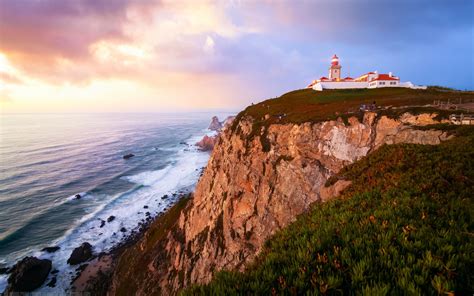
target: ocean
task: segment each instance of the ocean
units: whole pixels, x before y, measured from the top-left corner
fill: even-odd
[[[0,267],[9,267],[26,255],[53,260],[53,269],[58,269],[56,288],[51,288],[43,285],[40,292],[61,293],[68,289],[76,267],[66,263],[73,249],[88,241],[96,254],[109,250],[121,242],[149,215],[153,217],[164,211],[179,198],[177,193],[189,192],[193,190],[203,167],[207,164],[209,153],[200,151],[193,145],[206,134],[212,134],[207,128],[212,116],[217,114],[222,121],[228,114],[203,113],[157,114],[1,114],[0,120]],[[0,293],[7,286],[7,275],[0,275]],[[59,250],[54,253],[41,252],[42,247],[59,246]],[[134,157],[126,160],[122,157],[132,152]],[[115,220],[107,222],[109,216],[115,216]],[[78,193],[82,198],[76,199]]]

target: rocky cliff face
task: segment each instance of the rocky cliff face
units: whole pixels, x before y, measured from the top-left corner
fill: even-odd
[[[146,275],[136,285],[139,295],[159,291],[165,294],[172,294],[181,288],[194,283],[208,282],[215,271],[223,269],[243,269],[260,251],[264,242],[276,231],[290,223],[312,203],[330,198],[349,184],[340,184],[333,192],[321,191],[327,179],[346,165],[366,155],[384,144],[405,143],[438,144],[449,138],[445,132],[436,130],[419,130],[413,126],[439,123],[434,120],[435,114],[424,114],[416,116],[405,114],[396,120],[370,113],[365,113],[362,122],[352,116],[346,124],[341,120],[315,123],[272,125],[255,134],[252,118],[241,118],[234,129],[229,128],[222,133],[196,189],[193,199],[181,214],[177,223],[164,239],[154,243],[145,237],[141,244],[155,243],[154,253],[141,254],[138,248],[136,254],[142,258],[136,261],[147,262]],[[112,292],[120,293],[124,283],[139,280],[132,274],[127,274],[122,267],[122,273],[114,275]]]

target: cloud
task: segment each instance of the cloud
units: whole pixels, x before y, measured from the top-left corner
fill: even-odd
[[[285,91],[304,86],[318,75],[326,72],[328,58],[335,52],[341,55],[345,70],[350,64],[352,75],[384,65],[401,75],[408,74],[434,80],[439,72],[463,74],[446,82],[472,86],[472,72],[457,61],[456,55],[463,55],[472,62],[473,43],[465,41],[472,38],[472,1],[410,0],[391,1],[385,0],[253,1],[91,0],[0,0],[0,57],[4,56],[9,66],[8,70],[0,69],[0,79],[10,86],[10,98],[27,93],[18,91],[20,85],[27,85],[30,92],[39,84],[46,84],[49,94],[56,87],[74,85],[74,91],[93,88],[99,83],[104,90],[108,80],[111,88],[117,88],[118,81],[129,81],[145,97],[152,97],[153,89],[157,96],[168,96],[185,101],[195,88],[213,100],[220,96],[222,100],[247,102],[278,95]]]
[[[203,48],[204,52],[208,54],[212,54],[214,53],[214,49],[215,43],[213,39],[209,36],[207,36]]]

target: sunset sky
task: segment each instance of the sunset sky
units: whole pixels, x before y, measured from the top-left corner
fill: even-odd
[[[160,112],[215,109],[238,110],[253,102],[280,95],[287,91],[305,87],[310,81],[327,73],[330,57],[336,52],[341,58],[343,76],[355,76],[371,70],[390,71],[406,80],[425,85],[440,85],[462,89],[474,89],[473,69],[474,35],[474,0],[438,1],[434,0],[370,1],[343,0],[337,1],[204,1],[76,0],[0,0],[0,112]]]

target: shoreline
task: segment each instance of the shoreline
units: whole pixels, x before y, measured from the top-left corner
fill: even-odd
[[[99,253],[94,259],[84,264],[88,264],[78,272],[71,283],[71,292],[76,293],[92,293],[96,295],[105,295],[111,285],[111,279],[121,255],[130,247],[134,245],[140,241],[154,224],[158,224],[174,211],[172,210],[187,204],[193,197],[193,192],[175,194],[177,197],[169,207],[163,212],[153,217],[148,217],[149,219],[142,223],[126,238],[119,244],[113,247],[110,251]]]
[[[43,293],[101,291],[105,293],[110,284],[113,273],[121,254],[142,239],[152,225],[167,217],[172,209],[184,201],[189,201],[195,188],[207,164],[208,156],[202,161],[201,153],[208,155],[209,149],[204,149],[199,145],[198,141],[210,135],[215,138],[220,132],[221,125],[218,130],[208,129],[201,134],[192,136],[188,140],[178,143],[187,147],[179,149],[178,154],[176,172],[169,177],[169,166],[157,171],[147,171],[125,178],[130,182],[139,184],[138,188],[150,196],[149,200],[138,204],[131,199],[124,199],[122,203],[122,215],[117,215],[115,209],[104,211],[104,206],[100,210],[102,217],[90,218],[83,223],[86,235],[81,237],[81,232],[77,232],[64,249],[62,242],[52,244],[29,255],[42,260],[46,259],[52,262],[52,268],[41,286],[33,291]],[[92,253],[91,257],[73,265],[69,264],[69,259],[76,249],[82,248],[84,244],[92,245]],[[90,231],[95,232],[99,231],[98,236],[102,235],[102,228],[111,222],[115,225],[112,228],[104,231],[112,233],[113,240],[103,239],[99,247],[95,243],[96,239]],[[2,275],[5,281],[5,288],[9,287],[7,282],[13,269],[25,256],[6,268]],[[131,220],[127,216],[135,213],[145,215],[134,221],[136,225],[130,225]],[[151,179],[157,177],[163,178],[160,185]],[[191,177],[190,181],[183,181],[184,174]],[[125,222],[114,218],[121,216],[125,218]],[[120,195],[125,196],[131,193],[126,192]],[[173,186],[175,190],[168,190]],[[53,251],[45,251],[49,248]],[[189,171],[190,165],[193,169]]]

